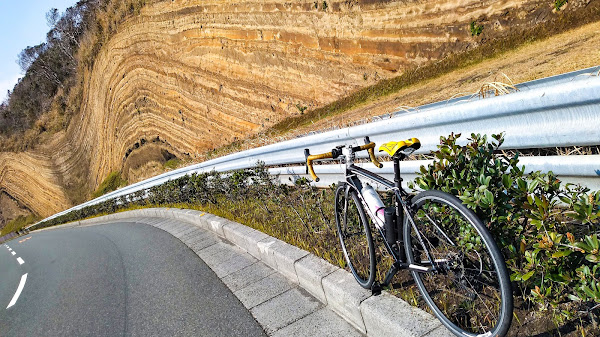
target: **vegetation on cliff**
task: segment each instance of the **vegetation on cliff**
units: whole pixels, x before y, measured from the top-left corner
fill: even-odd
[[[42,219],[33,214],[30,214],[26,216],[20,215],[16,218],[8,222],[5,226],[0,229],[0,237],[1,237],[12,232],[15,232],[30,224],[34,223]]]
[[[4,151],[29,149],[39,141],[39,135],[44,132],[55,132],[66,128],[71,118],[78,110],[82,102],[84,77],[92,68],[96,57],[101,48],[117,30],[119,24],[128,17],[136,15],[147,0],[81,0],[61,14],[57,9],[52,9],[45,15],[50,29],[46,37],[46,42],[25,48],[18,56],[18,63],[25,75],[8,94],[8,99],[0,104],[0,146]]]
[[[92,194],[92,198],[96,198],[110,192],[114,191],[120,187],[127,185],[127,181],[121,177],[121,173],[118,171],[112,171],[100,185],[96,191]]]

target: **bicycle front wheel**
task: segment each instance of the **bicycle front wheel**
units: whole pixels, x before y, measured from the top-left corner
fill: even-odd
[[[463,205],[459,199],[449,194],[439,191],[425,191],[412,198],[413,212],[405,218],[404,227],[405,248],[408,262],[428,270],[423,272],[411,271],[424,300],[434,313],[447,328],[457,336],[505,336],[510,326],[512,317],[513,303],[510,281],[503,257],[488,231],[477,216]]]
[[[375,279],[375,255],[371,232],[369,223],[370,219],[365,213],[357,194],[356,190],[341,182],[336,190],[335,197],[335,216],[338,235],[347,264],[359,284],[363,287],[369,289],[372,285]]]

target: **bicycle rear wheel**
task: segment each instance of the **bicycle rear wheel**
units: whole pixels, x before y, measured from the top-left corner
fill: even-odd
[[[489,232],[473,212],[465,207],[458,198],[440,191],[425,191],[413,198],[414,211],[410,216],[414,224],[405,216],[404,228],[405,248],[409,263],[430,268],[434,271],[422,272],[411,271],[424,300],[444,325],[457,336],[505,336],[512,321],[513,301],[510,281],[503,257]]]
[[[347,264],[359,284],[363,287],[369,289],[372,285],[375,279],[375,255],[373,242],[369,223],[370,220],[366,214],[358,197],[355,189],[349,188],[347,184],[342,183],[336,188],[335,199],[335,211],[336,223],[338,235]]]

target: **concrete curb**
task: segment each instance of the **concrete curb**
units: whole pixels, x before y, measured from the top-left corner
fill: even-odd
[[[74,222],[65,226],[84,226],[116,221],[121,221],[137,217],[145,217],[171,219],[187,223],[212,232],[223,238],[280,273],[292,284],[298,285],[339,315],[357,329],[368,336],[381,337],[397,336],[402,337],[448,337],[453,336],[435,317],[417,308],[411,306],[400,299],[384,292],[381,296],[372,296],[371,292],[359,286],[351,273],[330,264],[321,258],[247,226],[204,212],[192,210],[165,208],[149,208],[117,213],[101,217]],[[183,226],[156,226],[179,238],[193,231]]]

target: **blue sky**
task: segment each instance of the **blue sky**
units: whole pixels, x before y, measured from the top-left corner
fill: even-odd
[[[46,34],[49,30],[46,20],[45,15],[51,8],[57,8],[62,14],[66,8],[75,4],[78,0],[0,0],[0,44],[0,101],[5,101],[7,90],[12,90],[18,79],[22,75],[20,68],[16,62],[19,53],[28,46],[36,45],[44,41]]]

